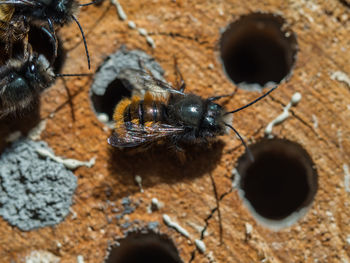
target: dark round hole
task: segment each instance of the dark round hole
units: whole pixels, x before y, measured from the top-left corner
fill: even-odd
[[[159,234],[152,233],[138,233],[130,233],[125,239],[118,240],[119,246],[112,247],[107,259],[106,259],[105,263],[150,263],[148,262],[157,263],[180,263],[184,262],[180,258],[177,249],[171,240],[167,236]]]
[[[231,80],[240,87],[251,89],[261,88],[266,85],[279,83],[290,75],[292,69],[296,59],[297,47],[297,41],[294,33],[286,29],[286,21],[280,16],[271,14],[257,13],[243,16],[238,20],[229,25],[222,35],[220,42],[220,46],[221,58],[225,71]]]
[[[294,213],[300,211],[304,208],[309,207],[313,200],[317,190],[318,184],[318,176],[311,159],[305,150],[298,144],[287,140],[277,139],[269,140],[265,139],[249,147],[256,161],[252,162],[244,154],[238,161],[237,171],[240,177],[239,186],[242,196],[255,213],[261,217],[276,221],[285,219]]]
[[[91,95],[91,100],[96,113],[100,120],[107,123],[113,119],[114,110],[119,101],[126,97],[131,97],[131,91],[125,87],[123,83],[120,79],[117,78],[109,84],[106,89],[104,95],[100,96],[93,93]]]
[[[37,26],[32,25],[28,34],[28,41],[31,45],[34,51],[39,54],[43,54],[50,63],[54,59],[53,69],[55,73],[60,73],[64,63],[66,54],[63,48],[62,43],[56,31],[56,37],[58,41],[57,52],[57,56],[58,57],[54,58],[54,44],[50,41],[50,37],[48,33],[41,28]]]

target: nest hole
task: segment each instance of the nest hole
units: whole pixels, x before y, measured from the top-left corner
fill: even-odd
[[[229,25],[223,33],[220,42],[220,56],[225,72],[230,79],[241,88],[251,89],[255,90],[270,85],[278,84],[289,77],[295,63],[297,52],[297,42],[295,34],[286,27],[286,21],[280,16],[274,14],[254,13],[242,17]]]
[[[241,157],[238,162],[237,170],[240,177],[239,184],[241,195],[244,200],[258,218],[264,218],[271,221],[273,226],[275,222],[287,220],[283,223],[289,225],[295,222],[303,215],[302,211],[306,208],[310,207],[318,188],[318,177],[313,162],[307,152],[298,144],[287,140],[277,139],[270,140],[266,139],[251,146],[250,148],[256,161],[252,162],[247,158],[246,154]]]
[[[94,93],[91,94],[91,102],[99,120],[104,123],[109,124],[113,120],[113,116],[116,105],[125,97],[131,97],[131,91],[125,87],[125,86],[121,80],[117,78],[111,82],[107,87],[104,94],[100,96]]]
[[[118,240],[119,245],[112,247],[106,260],[105,263],[150,263],[148,262],[157,263],[180,263],[184,262],[181,260],[177,249],[173,243],[166,235],[153,233],[154,232],[146,233],[142,233],[138,232],[129,234],[126,238]]]

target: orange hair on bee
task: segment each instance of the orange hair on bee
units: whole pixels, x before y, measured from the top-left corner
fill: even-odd
[[[146,92],[144,96],[144,100],[145,104],[150,104],[154,101],[154,97],[150,92]]]
[[[132,101],[128,98],[125,98],[119,102],[116,107],[114,113],[113,118],[116,124],[116,127],[121,126],[124,122],[124,113],[126,109],[131,102]]]
[[[131,103],[138,103],[141,99],[138,95],[134,95],[133,97],[132,95]]]
[[[136,125],[140,125],[138,124],[140,123],[138,119],[135,119],[131,120],[132,123]]]

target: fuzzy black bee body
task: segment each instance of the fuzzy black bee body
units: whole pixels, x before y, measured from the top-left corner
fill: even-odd
[[[12,23],[18,25],[24,24],[26,33],[28,32],[30,27],[34,25],[41,28],[51,35],[51,39],[50,40],[54,47],[55,51],[55,58],[57,55],[57,39],[55,30],[58,27],[66,25],[72,21],[76,22],[82,35],[88,62],[88,66],[90,69],[90,60],[86,42],[83,30],[76,17],[77,14],[81,5],[75,0],[0,0],[0,7],[3,6],[12,12],[10,21],[5,21],[9,24]],[[51,66],[55,60],[51,60]],[[15,39],[16,35],[11,37]],[[24,35],[21,31],[19,34]],[[1,9],[0,11],[0,18],[1,16]]]
[[[33,53],[27,60],[11,59],[4,65],[0,67],[0,117],[28,108],[36,99],[40,92],[52,85],[55,79],[55,75],[47,60],[44,56]]]
[[[72,21],[72,16],[77,14],[79,5],[77,1],[73,0],[38,0],[34,1],[23,1],[23,5],[19,5],[16,9],[15,15],[24,19],[28,21],[30,20],[39,21],[46,23],[49,18],[52,21],[54,25],[58,25],[62,26]]]

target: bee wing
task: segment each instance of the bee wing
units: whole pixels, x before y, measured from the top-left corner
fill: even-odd
[[[129,68],[128,69],[124,69],[118,74],[118,78],[120,78],[124,84],[130,91],[138,93],[139,95],[143,95],[147,92],[150,92],[154,94],[164,94],[173,93],[182,95],[186,95],[184,93],[175,89],[170,85],[165,82],[158,79],[152,76],[146,72],[141,70]]]
[[[0,4],[20,5],[36,7],[37,6],[39,6],[38,2],[37,2],[33,0],[0,0]]]
[[[168,137],[185,131],[183,127],[177,127],[170,125],[166,124],[154,123],[149,126],[143,126],[131,123],[127,129],[125,134],[121,136],[115,132],[108,140],[109,144],[115,147],[124,147],[122,148],[134,147],[153,142],[162,138]]]

